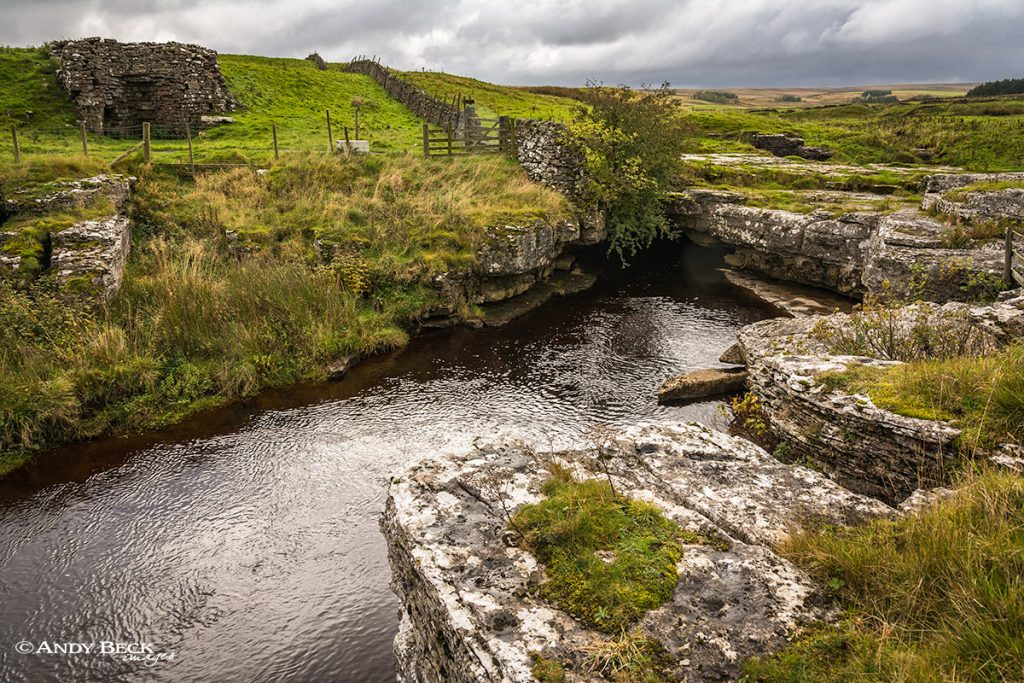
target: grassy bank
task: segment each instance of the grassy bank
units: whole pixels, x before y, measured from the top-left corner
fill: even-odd
[[[968,478],[953,497],[921,513],[894,522],[877,521],[863,527],[839,530],[827,529],[794,537],[781,551],[828,585],[847,610],[838,626],[822,626],[805,634],[780,654],[747,662],[747,680],[774,683],[810,681],[882,681],[889,683],[996,681],[1020,681],[1024,652],[1024,479],[1012,474],[988,472]]]
[[[520,118],[568,121],[573,107],[579,104],[576,100],[557,95],[535,93],[528,90],[494,84],[467,77],[435,72],[410,71],[400,73],[401,77],[411,82],[429,94],[439,99],[451,98],[454,94],[462,94],[465,98],[474,100],[478,113],[488,116],[502,115]]]
[[[1003,443],[1021,443],[1024,439],[1024,345],[1017,344],[991,356],[918,360],[888,369],[859,367],[825,377],[828,385],[848,392],[868,394],[876,405],[902,415],[924,419],[950,421],[962,429],[960,447],[970,452],[978,448],[991,448]]]
[[[430,278],[443,271],[469,269],[484,228],[513,218],[564,218],[569,210],[564,198],[530,182],[513,162],[500,158],[431,161],[412,156],[348,159],[316,155],[289,157],[262,174],[243,168],[199,177],[194,184],[137,169],[142,178],[134,199],[135,241],[121,293],[112,304],[99,306],[60,297],[46,276],[18,291],[5,284],[0,292],[0,453],[0,473],[16,466],[39,449],[116,430],[147,428],[171,422],[194,410],[276,386],[324,378],[326,365],[343,355],[375,353],[404,345],[409,324],[438,300]],[[330,264],[315,256],[315,241],[332,246]]]

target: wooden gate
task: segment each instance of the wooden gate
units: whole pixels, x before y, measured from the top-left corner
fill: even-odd
[[[460,128],[447,127],[443,128],[423,123],[423,152],[425,156],[454,156],[466,154],[480,154],[510,152],[513,146],[513,137],[512,122],[508,116],[486,118],[474,117],[468,118],[464,126]]]
[[[458,135],[458,131],[449,126],[444,128],[424,123],[422,127],[423,152],[425,156],[451,156],[462,155],[466,153],[464,141]]]
[[[1019,285],[1024,288],[1024,234],[1017,228],[1007,227],[1005,246],[1005,258],[1004,279],[1009,286]]]

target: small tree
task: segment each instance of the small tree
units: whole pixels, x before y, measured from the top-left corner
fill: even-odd
[[[586,208],[605,212],[609,228],[609,250],[625,260],[669,232],[663,211],[662,200],[678,171],[681,155],[692,146],[692,131],[679,114],[677,98],[666,83],[659,88],[635,90],[627,86],[609,87],[589,85],[583,97],[585,102],[574,109],[569,128],[570,136],[583,152],[588,173],[588,182],[579,201]]]

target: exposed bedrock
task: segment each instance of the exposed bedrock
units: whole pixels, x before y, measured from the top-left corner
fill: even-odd
[[[51,268],[55,273],[58,285],[68,293],[109,300],[118,292],[123,280],[124,270],[131,244],[131,226],[128,217],[116,214],[103,219],[83,221],[54,234]]]
[[[979,289],[1002,278],[1002,253],[999,243],[977,243],[965,249],[946,248],[944,238],[950,226],[917,210],[901,210],[887,215],[876,212],[854,212],[835,216],[824,210],[804,213],[747,206],[742,194],[727,191],[694,189],[678,195],[667,205],[671,217],[690,237],[701,243],[723,243],[735,249],[726,259],[730,266],[757,271],[770,277],[825,288],[854,298],[868,293],[910,295],[938,301],[968,300],[977,296]]]
[[[116,294],[122,283],[125,265],[131,244],[131,224],[122,211],[130,195],[135,178],[118,175],[98,175],[93,177],[76,180],[62,180],[24,188],[10,193],[4,200],[5,213],[10,222],[0,226],[0,275],[11,275],[19,279],[36,276],[48,270],[53,273],[57,284],[66,294],[108,300]],[[32,271],[25,274],[21,256],[6,247],[25,241],[24,233],[40,229],[36,223],[46,223],[47,217],[76,212],[83,218],[66,227],[55,228],[45,234],[46,258],[34,261]]]
[[[752,134],[749,141],[753,147],[767,151],[778,157],[796,156],[815,161],[822,161],[830,159],[834,153],[827,147],[806,146],[802,137],[786,134]]]
[[[822,376],[861,365],[890,366],[899,362],[867,357],[833,355],[821,332],[823,327],[853,330],[853,315],[839,313],[828,316],[813,316],[763,321],[745,327],[738,335],[740,349],[747,364],[750,389],[759,397],[764,416],[774,436],[786,445],[777,453],[786,459],[810,462],[847,488],[895,504],[920,488],[931,488],[943,484],[963,456],[956,445],[961,430],[947,423],[906,417],[878,407],[868,397],[831,389]],[[907,307],[887,323],[896,336],[908,335],[921,323],[940,330],[945,323],[965,343],[965,352],[972,355],[993,350],[1024,334],[1024,295],[987,306],[971,306],[961,303],[923,304]]]
[[[755,445],[695,424],[632,428],[614,439],[609,463],[618,492],[653,503],[683,528],[723,542],[687,545],[678,567],[680,579],[671,601],[641,617],[636,629],[667,648],[678,680],[711,681],[736,679],[743,658],[783,647],[789,634],[802,623],[830,617],[813,583],[802,572],[772,551],[773,545],[807,521],[849,524],[896,513],[891,507],[845,490],[812,469],[780,463]],[[423,683],[531,681],[532,653],[559,661],[566,669],[566,681],[592,680],[586,649],[608,637],[580,626],[571,616],[536,597],[545,571],[509,528],[503,510],[538,501],[546,474],[541,457],[519,444],[481,447],[460,457],[426,459],[392,481],[381,525],[387,539],[394,587],[402,605],[401,629],[395,645],[400,681]],[[587,469],[578,453],[559,453],[558,458],[576,468],[577,477],[604,477]]]
[[[969,221],[980,220],[998,220],[1003,219],[1024,220],[1024,173],[939,174],[931,176],[927,179],[922,204],[922,209],[935,211]],[[1016,184],[1020,186],[998,189],[963,192],[961,197],[953,191],[980,183],[1004,184]]]
[[[477,263],[471,272],[446,272],[435,277],[434,284],[444,302],[422,323],[428,327],[441,327],[459,323],[458,311],[466,305],[484,305],[483,322],[488,325],[500,325],[537,308],[554,296],[579,292],[594,284],[595,278],[582,272],[573,266],[573,258],[566,250],[581,246],[589,246],[604,238],[603,226],[593,220],[571,219],[551,223],[539,220],[528,224],[495,226],[486,231],[477,250]]]

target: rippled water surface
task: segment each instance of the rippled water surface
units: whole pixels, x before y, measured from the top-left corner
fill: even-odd
[[[719,253],[694,247],[667,246],[626,274],[609,269],[591,292],[560,300],[501,329],[441,331],[418,339],[404,351],[362,363],[342,383],[297,388],[204,415],[163,434],[98,442],[67,449],[0,484],[0,681],[393,681],[391,642],[397,627],[397,601],[389,590],[385,543],[376,527],[389,473],[426,454],[469,448],[474,436],[508,434],[546,444],[568,444],[590,425],[673,419],[715,420],[717,403],[661,408],[654,399],[658,384],[671,373],[714,364],[741,325],[772,315],[772,311],[726,284],[718,273]],[[174,653],[174,659],[149,667],[107,655],[18,654],[17,642],[101,642],[150,642],[156,652]]]

